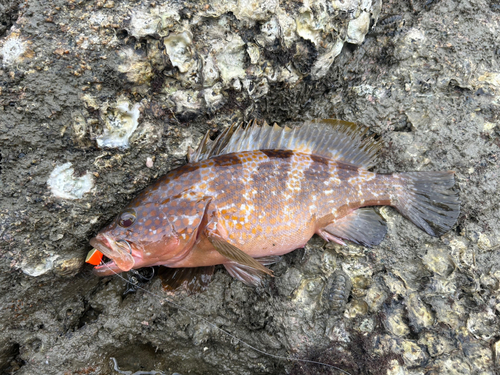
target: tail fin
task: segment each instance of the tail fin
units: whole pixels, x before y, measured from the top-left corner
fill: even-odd
[[[413,172],[396,174],[403,182],[404,190],[398,194],[396,207],[401,214],[410,220],[418,227],[433,236],[439,236],[449,231],[456,222],[460,212],[460,204],[458,193],[450,190],[454,185],[454,172],[450,171],[444,172]]]

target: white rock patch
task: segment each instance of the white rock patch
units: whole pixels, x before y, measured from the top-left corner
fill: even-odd
[[[47,183],[52,193],[55,197],[66,199],[81,199],[85,193],[88,193],[93,188],[94,184],[93,178],[91,174],[87,172],[86,174],[80,177],[74,177],[74,169],[73,169],[70,162],[55,167],[50,176]]]

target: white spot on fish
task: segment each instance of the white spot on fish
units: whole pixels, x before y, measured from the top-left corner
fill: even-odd
[[[330,187],[331,186],[337,186],[341,184],[341,180],[340,179],[336,177],[336,174],[332,174],[328,180],[324,181],[324,183],[325,185]]]

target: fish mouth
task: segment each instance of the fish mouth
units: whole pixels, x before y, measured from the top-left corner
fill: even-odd
[[[110,261],[101,264],[94,267],[94,273],[99,276],[104,276],[128,271],[133,268],[136,262],[135,261],[134,252],[130,243],[124,240],[120,240],[116,241],[112,239],[104,234],[99,234],[90,240],[90,244],[105,255]]]

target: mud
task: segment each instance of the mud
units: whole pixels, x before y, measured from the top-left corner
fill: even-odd
[[[330,363],[354,374],[414,374],[497,373],[500,350],[500,217],[498,193],[500,145],[498,123],[500,99],[500,6],[494,1],[384,1],[377,21],[360,45],[346,44],[322,78],[316,61],[331,50],[304,38],[272,39],[272,9],[258,9],[249,17],[220,8],[201,20],[195,15],[205,10],[205,4],[177,3],[180,19],[163,17],[161,30],[129,25],[139,8],[153,15],[155,7],[145,2],[32,1],[25,3],[13,0],[0,4],[0,139],[1,161],[0,244],[0,372],[8,374],[114,374],[115,360],[121,371],[160,371],[167,374],[325,374],[337,371],[263,356],[208,325],[203,318],[265,352]],[[382,137],[385,146],[377,172],[424,170],[455,170],[463,208],[456,228],[441,238],[430,238],[390,208],[379,209],[389,223],[387,237],[376,249],[332,245],[314,237],[305,248],[287,255],[272,268],[275,275],[259,288],[246,287],[219,268],[206,292],[166,294],[158,276],[131,294],[125,281],[117,277],[95,278],[83,261],[90,248],[88,242],[132,197],[162,174],[184,163],[188,147],[197,143],[206,130],[215,133],[233,121],[261,118],[282,123],[320,117],[334,117],[363,124]],[[183,24],[195,30],[193,45],[185,47],[193,59],[209,56],[202,34],[221,26],[227,33],[211,35],[231,44],[241,70],[235,72],[221,70],[214,76],[183,75],[182,70],[196,69],[182,52],[167,54],[158,41],[172,40],[163,32],[172,26],[179,34]],[[117,103],[124,101],[141,109],[137,127],[130,137],[128,148],[97,148],[97,141],[113,127],[134,125]],[[75,170],[62,189],[83,189],[77,180],[88,173],[94,184],[78,199],[57,198],[46,183],[55,168],[69,162]],[[350,278],[352,286],[346,305],[333,310],[327,297],[337,268]],[[346,17],[358,17],[358,12],[338,18],[338,38],[348,39]],[[275,68],[277,74],[247,68],[265,64]],[[198,317],[165,302],[165,297],[194,312]],[[297,4],[288,3],[287,14],[301,14]],[[190,35],[175,40],[188,44]]]

